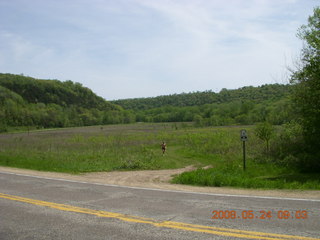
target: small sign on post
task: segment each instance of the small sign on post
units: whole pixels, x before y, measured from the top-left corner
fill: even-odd
[[[242,129],[244,130],[241,130],[240,135],[240,139],[243,143],[243,169],[245,172],[246,168],[246,152],[245,143],[248,139],[247,133],[246,130]]]
[[[247,134],[246,130],[241,130],[241,132],[240,137],[241,141],[247,141],[247,137],[248,139]]]

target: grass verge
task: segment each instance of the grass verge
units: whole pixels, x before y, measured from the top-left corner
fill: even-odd
[[[255,163],[251,163],[249,167],[248,166],[245,172],[241,167],[233,165],[221,165],[215,168],[203,169],[198,169],[190,172],[186,172],[176,176],[172,179],[172,183],[185,184],[203,186],[226,187],[248,188],[263,189],[289,189],[312,190],[320,190],[320,174],[304,174],[293,171],[270,164]]]

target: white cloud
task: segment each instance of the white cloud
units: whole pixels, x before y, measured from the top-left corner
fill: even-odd
[[[283,70],[300,49],[299,41],[295,36],[297,28],[306,21],[307,16],[311,14],[315,1],[311,0],[282,1],[274,0],[251,0],[247,1],[235,0],[226,1],[212,0],[163,0],[159,1],[139,0],[128,1],[124,0],[60,1],[9,1],[3,0],[0,10],[0,22],[4,23],[0,28],[0,72],[24,73],[31,76],[42,78],[70,79],[82,83],[107,99],[134,97],[151,96],[191,91],[240,87],[246,85],[258,85],[274,81],[275,76],[283,76]]]

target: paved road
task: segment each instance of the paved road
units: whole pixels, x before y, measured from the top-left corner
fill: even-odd
[[[0,240],[15,239],[139,239],[306,239],[320,239],[320,200],[288,199],[240,196],[227,196],[208,194],[190,193],[110,186],[106,185],[58,180],[4,173],[0,173]],[[235,219],[223,219],[223,213]],[[304,218],[307,213],[307,219]]]

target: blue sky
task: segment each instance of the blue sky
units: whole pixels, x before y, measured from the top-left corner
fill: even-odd
[[[218,93],[222,88],[233,89],[245,86],[257,86],[269,83],[287,83],[289,73],[286,68],[293,67],[298,57],[303,43],[296,36],[297,30],[302,24],[306,24],[308,16],[312,15],[313,8],[320,4],[315,0],[150,0],[0,0],[0,72],[19,74],[44,79],[71,80],[82,84],[108,100],[139,97],[146,97],[186,92],[212,90]]]

